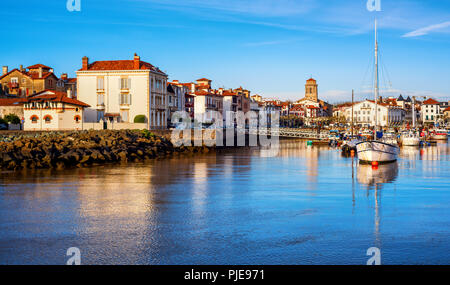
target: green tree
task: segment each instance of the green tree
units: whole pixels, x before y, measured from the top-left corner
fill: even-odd
[[[9,114],[4,117],[4,119],[5,121],[11,124],[20,124],[21,122],[20,118],[15,114]]]

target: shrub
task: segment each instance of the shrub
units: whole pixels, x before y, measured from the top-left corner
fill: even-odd
[[[136,117],[135,115],[134,122],[135,123],[145,123],[146,118],[145,115],[137,115]]]
[[[154,134],[148,130],[146,129],[142,130],[141,131],[142,135],[146,138],[150,138],[155,136],[155,134]]]
[[[9,114],[4,117],[4,119],[5,121],[11,124],[20,124],[21,122],[20,118],[15,114]]]
[[[2,118],[0,118],[0,124],[7,124],[7,121]]]

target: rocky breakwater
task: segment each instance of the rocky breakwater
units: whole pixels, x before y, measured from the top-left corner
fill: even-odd
[[[80,167],[99,164],[118,162],[122,163],[143,161],[178,153],[194,153],[209,152],[211,148],[203,147],[174,147],[169,139],[155,135],[149,131],[133,130],[105,130],[95,131],[91,130],[78,132],[60,133],[49,133],[30,135],[17,135],[3,138],[0,142],[0,168],[9,170],[43,168],[55,168],[60,169],[68,167]]]

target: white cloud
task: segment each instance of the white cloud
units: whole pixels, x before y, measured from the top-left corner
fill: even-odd
[[[450,27],[450,21],[449,21],[438,24],[432,25],[422,28],[418,29],[408,33],[405,34],[401,37],[417,37],[421,36],[426,35],[433,31],[440,30]]]

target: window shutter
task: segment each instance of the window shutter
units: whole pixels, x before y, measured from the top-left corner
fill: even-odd
[[[129,94],[129,105],[133,104],[132,103],[132,94]]]
[[[131,89],[131,78],[128,78],[128,87],[127,85],[128,89]]]

